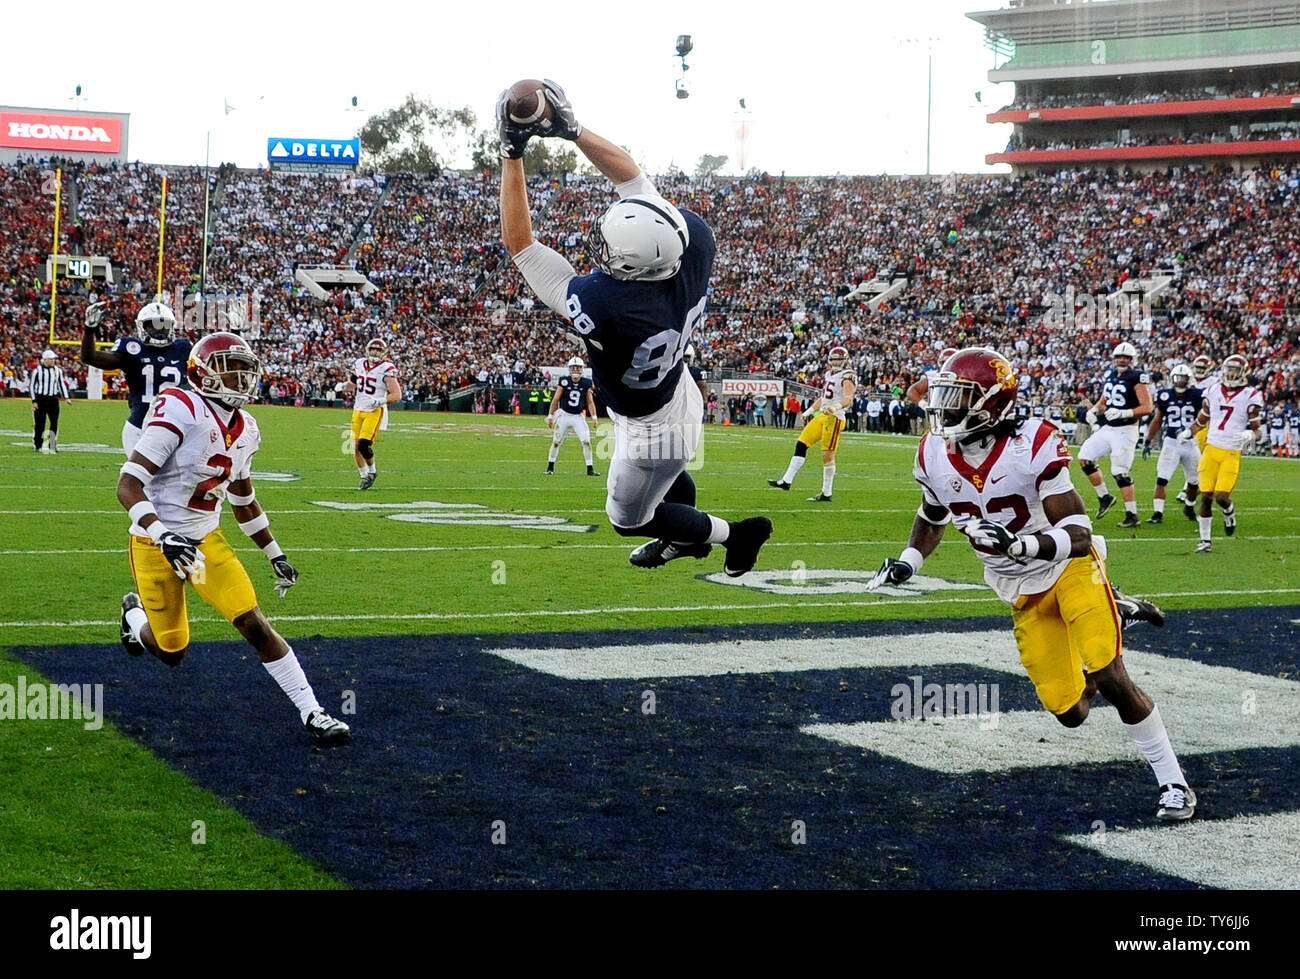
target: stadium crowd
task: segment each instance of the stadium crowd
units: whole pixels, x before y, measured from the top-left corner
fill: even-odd
[[[1028,403],[1064,413],[1093,388],[1117,339],[1133,339],[1156,374],[1199,353],[1245,353],[1273,402],[1300,400],[1300,252],[1295,219],[1300,173],[1292,163],[1261,172],[1187,166],[1159,172],[1065,171],[1015,179],[1001,176],[772,178],[659,176],[660,191],[708,220],[719,242],[707,318],[693,337],[699,363],[711,373],[750,370],[815,383],[828,346],[839,341],[850,347],[863,384],[889,405],[947,346],[981,342],[1002,349],[1021,367]],[[452,392],[471,386],[538,386],[545,367],[563,364],[577,349],[553,313],[537,307],[500,247],[495,178],[483,174],[332,178],[225,169],[213,173],[213,227],[206,292],[254,300],[247,331],[267,362],[267,396],[289,403],[339,397],[351,362],[376,333],[388,339],[410,400],[446,402]],[[135,165],[72,172],[60,249],[108,255],[120,273],[112,296],[120,329],[154,290],[159,168]],[[0,352],[13,387],[48,342],[48,285],[44,281],[51,208],[40,163],[0,167]],[[586,270],[585,235],[611,196],[603,181],[573,175],[531,178],[536,235]],[[204,181],[202,170],[169,167],[167,283],[179,292],[197,289]],[[349,261],[366,274],[377,291],[339,290],[319,301],[293,280],[296,265]],[[1120,321],[1103,300],[1151,277],[1164,269],[1164,289],[1154,306]],[[75,340],[86,297],[61,287],[56,334]],[[871,309],[859,285],[877,276],[907,281],[901,293]],[[72,347],[61,347],[63,367],[83,387],[86,379]]]
[[[1169,88],[1153,91],[1141,88],[1121,92],[1113,90],[1053,95],[1025,94],[1004,106],[1000,111],[1018,111],[1048,108],[1083,107],[1252,98],[1300,93],[1300,80],[1288,79],[1273,79],[1266,83],[1254,85],[1241,85],[1226,90],[1218,86],[1189,86],[1175,89]]]

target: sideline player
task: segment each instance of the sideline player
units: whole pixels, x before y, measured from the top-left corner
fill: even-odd
[[[129,414],[121,435],[123,449],[128,458],[140,435],[144,417],[156,395],[165,386],[186,387],[186,365],[192,349],[188,338],[176,336],[177,323],[172,309],[164,303],[152,302],[142,307],[135,317],[135,335],[120,337],[110,349],[103,351],[96,349],[96,335],[109,308],[105,302],[96,302],[87,307],[80,354],[81,363],[105,370],[121,370],[127,382]]]
[[[368,490],[378,477],[373,447],[378,431],[387,430],[387,405],[402,399],[402,390],[396,376],[397,370],[388,359],[389,345],[381,338],[374,338],[367,344],[365,357],[355,359],[345,393],[350,396],[355,394],[351,424],[355,462],[361,478],[359,490]]]
[[[1185,516],[1194,520],[1193,502],[1199,491],[1198,471],[1200,454],[1195,444],[1188,440],[1179,441],[1179,436],[1194,423],[1202,402],[1202,392],[1192,384],[1192,370],[1184,364],[1179,364],[1171,370],[1172,386],[1158,391],[1155,408],[1141,456],[1145,460],[1149,457],[1153,441],[1163,422],[1162,446],[1157,461],[1157,483],[1153,498],[1153,513],[1147,523],[1162,524],[1169,479],[1180,464],[1185,478],[1185,486],[1179,498],[1183,501]]]
[[[1240,355],[1231,355],[1223,360],[1218,381],[1205,392],[1202,407],[1194,425],[1180,436],[1186,442],[1201,430],[1208,429],[1206,450],[1200,458],[1199,479],[1202,490],[1198,517],[1199,539],[1195,553],[1209,553],[1212,548],[1212,501],[1217,502],[1223,514],[1225,536],[1234,536],[1237,524],[1235,506],[1230,496],[1239,476],[1242,452],[1257,445],[1263,408],[1263,395],[1247,381],[1248,362]]]
[[[1193,817],[1197,800],[1179,765],[1155,703],[1128,677],[1122,655],[1122,616],[1104,568],[1104,540],[1092,537],[1091,522],[1069,476],[1070,455],[1062,434],[1052,423],[1033,418],[1017,424],[1013,419],[1018,382],[1009,360],[987,350],[968,348],[951,357],[929,394],[930,431],[918,446],[914,475],[924,490],[907,547],[898,559],[888,558],[868,584],[868,590],[908,581],[939,544],[950,520],[967,536],[985,567],[984,579],[1011,609],[1019,655],[1043,705],[1067,728],[1083,724],[1098,692],[1114,705],[1127,733],[1147,759],[1160,786],[1158,821],[1181,821]]]
[[[192,390],[165,386],[154,398],[141,435],[128,461],[122,466],[116,494],[132,520],[128,557],[138,592],[127,593],[122,602],[122,643],[133,657],[148,652],[172,668],[180,664],[190,643],[185,588],[186,579],[204,601],[230,621],[257,651],[267,671],[296,706],[308,731],[318,740],[335,744],[349,739],[350,727],[327,714],[320,706],[291,647],[271,626],[259,606],[250,578],[219,526],[223,498],[228,495],[239,527],[269,557],[281,598],[299,577],[269,530],[269,522],[255,496],[250,474],[253,456],[260,444],[260,432],[254,419],[240,408],[259,391],[261,364],[246,341],[230,332],[205,335],[194,347],[187,367]]]
[[[580,277],[566,259],[533,237],[522,159],[529,137],[543,133],[541,122],[522,126],[510,121],[507,111],[508,92],[501,93],[496,112],[502,159],[501,214],[503,243],[531,289],[549,308],[567,319],[585,344],[596,390],[615,425],[615,444],[607,478],[606,514],[618,535],[653,538],[630,554],[629,561],[637,567],[657,567],[679,557],[705,558],[715,543],[726,547],[725,573],[735,578],[753,569],[761,546],[772,534],[772,522],[762,515],[731,523],[695,508],[696,488],[687,468],[700,443],[703,411],[701,392],[683,366],[683,351],[703,317],[715,250],[713,233],[701,218],[666,201],[626,151],[578,124],[562,88],[547,79],[543,92],[554,113],[543,134],[569,139],[614,186],[619,198],[595,223],[585,245],[598,270]]]
[[[1271,454],[1275,457],[1282,457],[1287,455],[1287,448],[1289,432],[1289,419],[1285,413],[1282,405],[1278,404],[1273,407],[1269,417],[1269,438]]]
[[[924,370],[923,375],[910,385],[905,394],[905,399],[913,405],[922,405],[930,387],[948,359],[956,353],[956,349],[949,347],[943,349],[939,354],[935,366]]]
[[[1140,526],[1134,488],[1130,472],[1134,459],[1139,431],[1138,419],[1150,414],[1153,408],[1148,374],[1133,367],[1138,352],[1132,344],[1123,341],[1112,350],[1113,365],[1104,375],[1102,397],[1086,416],[1090,427],[1105,421],[1079,449],[1079,465],[1094,487],[1099,499],[1099,508],[1095,519],[1100,520],[1117,502],[1106,489],[1103,476],[1096,462],[1110,455],[1112,476],[1120,490],[1126,512],[1125,519],[1117,526],[1128,528]]]
[[[819,442],[822,446],[823,476],[821,493],[808,498],[808,502],[831,502],[836,467],[835,463],[839,437],[846,425],[846,411],[852,404],[856,389],[856,374],[849,364],[849,352],[843,345],[834,345],[828,352],[828,360],[822,387],[822,394],[799,416],[805,420],[815,415],[804,427],[796,442],[795,449],[786,471],[780,479],[768,479],[768,485],[787,491],[791,488],[792,481],[805,463],[808,449]]]
[[[575,356],[568,361],[568,376],[559,378],[547,416],[547,425],[554,428],[553,440],[548,455],[547,475],[554,475],[554,465],[563,442],[570,430],[576,431],[581,444],[588,476],[599,476],[598,472],[594,470],[590,431],[584,412],[588,413],[595,425],[597,418],[592,381],[585,376],[585,365],[580,357]]]

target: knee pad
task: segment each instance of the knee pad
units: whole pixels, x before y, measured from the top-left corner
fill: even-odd
[[[374,459],[373,448],[373,444],[372,440],[366,439],[357,439],[357,452],[368,461]]]
[[[1098,472],[1098,466],[1093,462],[1080,462],[1080,469],[1085,475],[1090,476]]]
[[[1166,487],[1170,481],[1166,478],[1160,478],[1158,477],[1156,481],[1158,487]],[[1117,480],[1118,483],[1118,477]]]
[[[1125,488],[1130,486],[1133,484],[1133,480],[1128,473],[1124,473],[1120,474],[1114,474],[1113,478],[1117,486],[1121,488]]]
[[[807,457],[808,446],[797,440],[794,454],[799,457]]]

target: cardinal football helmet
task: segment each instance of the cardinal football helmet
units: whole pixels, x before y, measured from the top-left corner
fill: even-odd
[[[138,338],[147,345],[157,347],[168,347],[174,342],[177,324],[175,316],[170,306],[160,302],[152,302],[142,307],[136,315],[135,324]]]
[[[656,281],[668,279],[677,273],[684,253],[689,244],[689,230],[681,211],[661,197],[643,194],[630,196],[613,204],[596,223],[588,237],[588,251],[597,268],[616,279],[627,281]]]
[[[1001,422],[1013,417],[1018,386],[1016,374],[1010,362],[1000,354],[988,348],[967,348],[956,352],[943,366],[929,389],[929,397],[926,409],[932,432],[945,440],[951,449],[972,435],[991,430]]]
[[[193,387],[203,395],[231,408],[238,408],[258,394],[261,377],[261,362],[245,339],[233,333],[219,332],[203,336],[192,348],[187,367],[188,376]]]
[[[387,342],[380,338],[376,337],[368,342],[366,349],[366,359],[372,364],[379,364],[387,358],[389,349]]]
[[[1214,362],[1212,358],[1207,355],[1203,354],[1196,357],[1192,363],[1192,370],[1194,377],[1198,382],[1206,379],[1214,372]]]
[[[849,351],[845,346],[837,344],[831,347],[828,352],[828,358],[827,367],[831,370],[836,370],[844,368],[849,363]]]
[[[1220,378],[1225,387],[1238,388],[1246,385],[1249,365],[1245,357],[1238,354],[1232,354],[1222,362]]]

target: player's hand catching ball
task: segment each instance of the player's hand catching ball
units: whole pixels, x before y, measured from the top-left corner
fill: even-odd
[[[299,573],[289,562],[285,556],[272,559],[271,563],[276,579],[274,587],[281,598],[285,597],[286,593],[297,581]]]
[[[501,157],[507,159],[521,159],[524,155],[527,142],[534,133],[532,127],[517,124],[510,119],[507,107],[510,95],[510,89],[502,90],[496,108],[496,117],[498,128],[499,152]]]
[[[544,79],[544,95],[552,110],[552,117],[549,131],[543,134],[576,141],[584,128],[576,120],[573,109],[562,87],[556,82],[550,79]]]
[[[87,331],[94,331],[99,328],[108,309],[107,303],[103,302],[96,302],[89,305],[85,312],[85,327]]]

